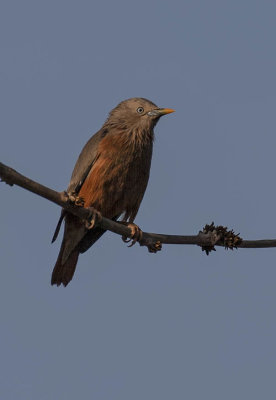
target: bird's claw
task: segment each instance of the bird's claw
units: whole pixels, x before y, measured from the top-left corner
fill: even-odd
[[[84,207],[85,202],[83,197],[78,196],[76,192],[69,192],[65,191],[64,193],[69,203],[75,205],[75,206]]]
[[[142,239],[142,231],[136,224],[132,223],[126,223],[127,227],[131,229],[131,234],[130,238],[126,237],[127,236],[122,236],[122,240],[126,243],[129,243],[131,240],[131,244],[127,246],[130,247],[131,247]]]
[[[87,209],[89,210],[89,216],[85,223],[86,228],[90,230],[91,229],[97,224],[102,221],[102,215],[99,211],[92,207],[91,207]]]
[[[83,197],[81,197],[77,196],[75,200],[75,203],[73,203],[77,206],[84,207],[85,203],[85,201]]]

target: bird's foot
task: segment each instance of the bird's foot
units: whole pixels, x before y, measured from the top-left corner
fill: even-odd
[[[83,197],[78,196],[76,192],[69,192],[65,191],[64,194],[66,197],[68,202],[73,205],[81,207],[84,207],[85,202]]]
[[[131,244],[127,247],[132,247],[137,241],[139,242],[142,238],[142,231],[136,224],[132,223],[121,222],[124,224],[129,228],[131,229],[131,235],[129,239],[127,236],[122,236],[122,240],[126,243],[129,243],[131,240]]]
[[[88,208],[89,212],[89,216],[85,223],[86,228],[88,229],[92,229],[96,225],[102,221],[102,215],[99,211],[92,207],[90,207]]]

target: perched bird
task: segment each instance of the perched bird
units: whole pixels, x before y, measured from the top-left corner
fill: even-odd
[[[116,220],[123,214],[123,222],[133,223],[146,189],[149,177],[152,154],[152,148],[154,137],[154,127],[161,116],[175,111],[167,108],[159,108],[152,102],[143,98],[131,98],[120,103],[111,111],[106,121],[100,130],[89,139],[79,156],[73,171],[67,191],[68,195],[78,196],[83,202],[83,207],[93,207],[105,217]],[[57,238],[63,218],[65,218],[64,234],[59,254],[52,275],[51,284],[67,286],[74,274],[79,255],[87,250],[102,236],[105,231],[97,226],[89,230],[79,218],[63,210],[56,229],[52,242]]]

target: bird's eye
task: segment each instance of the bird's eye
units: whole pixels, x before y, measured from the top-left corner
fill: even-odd
[[[140,114],[144,112],[144,108],[142,107],[138,107],[136,111],[138,111],[136,112]]]

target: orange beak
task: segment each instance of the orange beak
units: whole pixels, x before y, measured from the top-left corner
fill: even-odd
[[[168,108],[160,108],[156,110],[159,115],[164,115],[175,112],[175,110]]]

